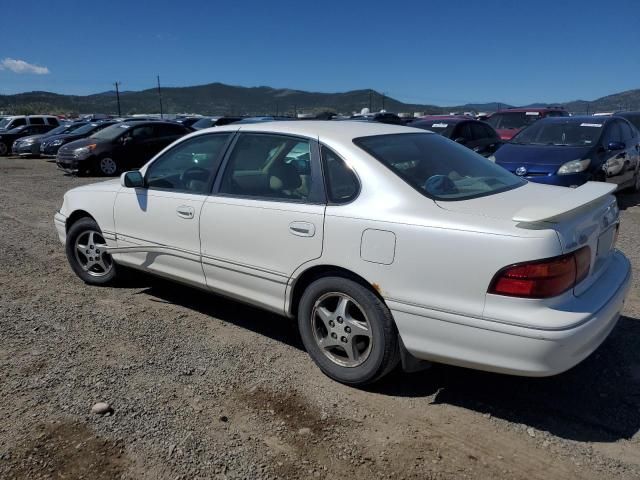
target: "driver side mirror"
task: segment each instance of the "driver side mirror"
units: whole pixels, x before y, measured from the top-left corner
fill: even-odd
[[[122,137],[121,141],[122,145],[127,145],[132,142],[133,138],[130,136],[124,136],[126,137]]]
[[[144,187],[144,178],[139,170],[131,171],[122,173],[120,178],[120,182],[121,186],[128,188],[140,188]]]
[[[458,143],[462,145],[466,144],[467,140],[463,137],[456,137],[458,138],[454,139],[454,142]]]
[[[624,142],[616,141],[612,141],[607,145],[607,149],[610,151],[625,150],[626,146]]]

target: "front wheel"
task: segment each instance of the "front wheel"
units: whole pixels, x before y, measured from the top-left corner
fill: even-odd
[[[0,142],[0,156],[4,156],[8,154],[8,147],[6,143],[2,142]]]
[[[399,346],[398,335],[390,312],[384,302],[369,289],[357,282],[344,277],[326,277],[315,281],[306,289],[300,301],[298,312],[298,323],[301,336],[307,352],[324,373],[335,380],[347,384],[357,386],[369,384],[381,378],[397,366],[399,359]]]
[[[94,285],[104,285],[113,281],[116,276],[116,266],[111,256],[106,250],[106,241],[97,223],[92,218],[82,218],[72,225],[67,233],[65,248],[68,261],[74,273],[86,283]]]
[[[104,176],[112,176],[116,174],[119,170],[117,162],[113,158],[109,157],[103,157],[98,160],[97,169],[98,173]]]

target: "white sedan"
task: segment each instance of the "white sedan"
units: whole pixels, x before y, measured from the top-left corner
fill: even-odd
[[[410,371],[428,360],[517,375],[548,376],[567,370],[592,353],[615,327],[630,284],[630,263],[615,247],[619,218],[612,185],[591,182],[575,189],[529,183],[465,148],[436,134],[412,128],[364,122],[290,121],[220,127],[198,131],[175,142],[138,171],[123,173],[120,179],[75,188],[67,192],[54,222],[73,271],[86,283],[96,285],[114,282],[126,266],[146,271],[296,318],[306,350],[324,373],[341,382],[358,386],[377,380],[400,364]]]

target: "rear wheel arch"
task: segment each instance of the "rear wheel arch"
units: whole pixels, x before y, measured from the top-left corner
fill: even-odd
[[[307,287],[320,278],[333,276],[346,278],[354,281],[369,289],[386,305],[385,301],[378,289],[377,284],[368,282],[365,278],[350,270],[345,268],[333,265],[316,265],[302,272],[297,278],[293,286],[289,304],[286,311],[293,317],[297,316],[299,304],[303,294]]]

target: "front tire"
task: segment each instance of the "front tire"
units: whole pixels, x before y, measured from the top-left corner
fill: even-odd
[[[8,155],[8,151],[9,151],[7,144],[3,142],[0,142],[0,156],[4,156]]]
[[[317,280],[308,286],[301,298],[298,310],[298,324],[302,340],[308,353],[321,370],[332,379],[348,385],[360,386],[375,382],[395,368],[399,361],[399,343],[397,331],[390,311],[381,299],[372,291],[354,280],[342,277],[326,277]]]
[[[103,176],[113,176],[117,174],[119,170],[119,167],[117,163],[113,158],[109,157],[103,157],[97,160],[97,173]]]
[[[66,238],[65,249],[68,261],[74,273],[86,283],[93,285],[104,285],[115,281],[117,267],[111,256],[106,251],[106,242],[97,223],[92,218],[82,218],[74,223],[69,230]]]

